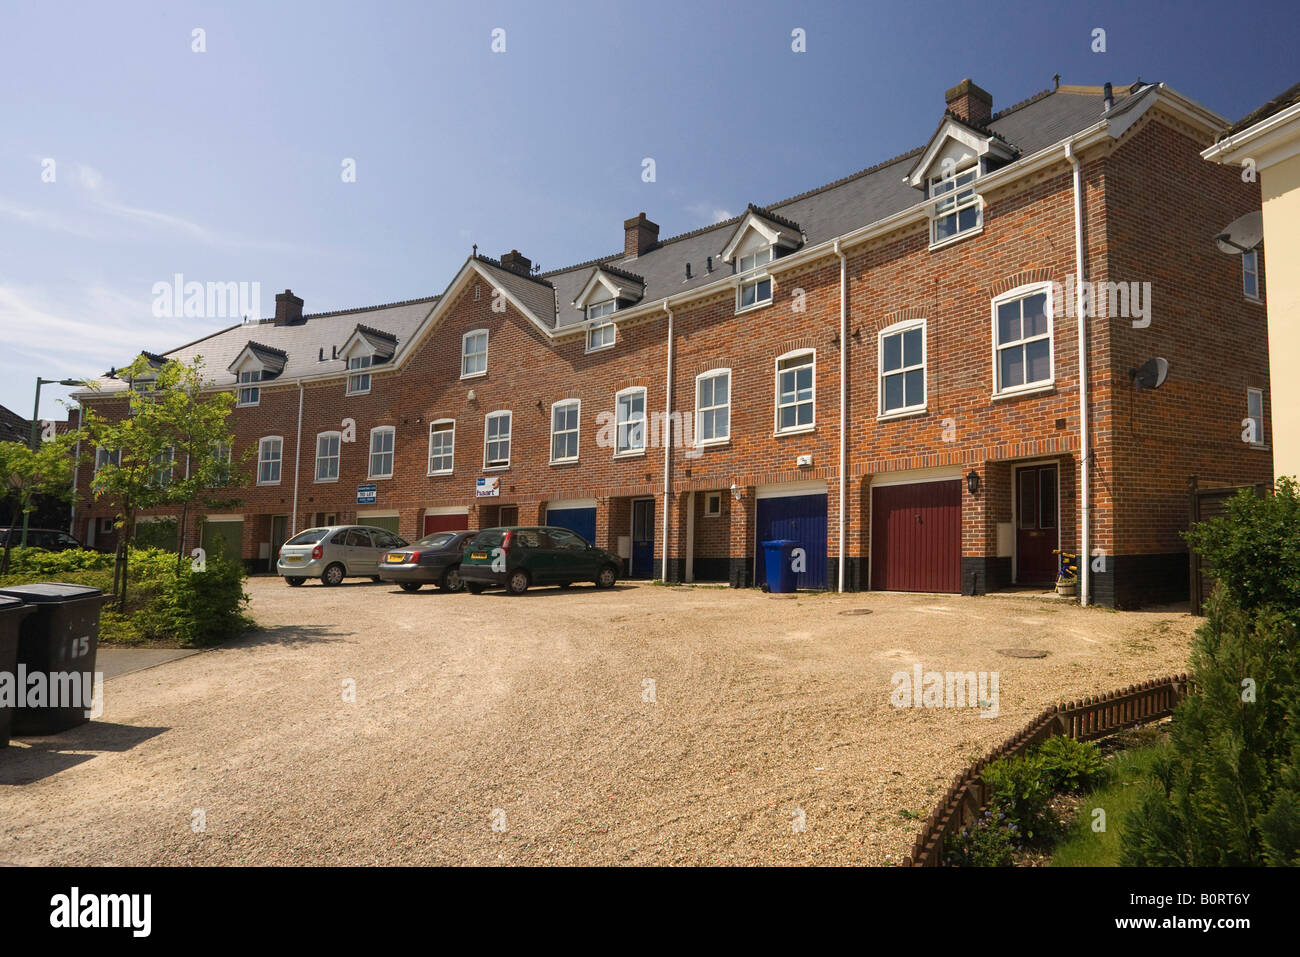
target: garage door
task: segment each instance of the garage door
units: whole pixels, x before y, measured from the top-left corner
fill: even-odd
[[[221,555],[233,561],[239,561],[242,557],[242,549],[243,521],[212,521],[204,521],[201,538],[201,544],[208,556]]]
[[[580,535],[589,543],[594,543],[596,535],[596,505],[573,505],[558,502],[546,508],[545,524],[568,529]]]
[[[426,514],[424,520],[424,529],[423,534],[427,535],[442,531],[452,531],[469,530],[469,517],[467,513],[457,514]]]
[[[827,584],[827,495],[822,493],[779,497],[758,498],[757,502],[755,580],[756,585],[766,581],[766,572],[763,542],[778,539],[797,540],[806,552],[806,571],[796,574],[796,587],[823,590]]]
[[[399,516],[371,516],[365,517],[359,516],[356,524],[381,528],[391,532],[395,535],[399,534]]]
[[[871,578],[873,590],[885,590],[959,593],[960,588],[961,524],[961,480],[878,486],[872,490],[872,529]]]
[[[137,520],[134,545],[143,548],[157,548],[169,551],[176,551],[178,547],[178,524],[176,519],[162,519],[158,520]]]

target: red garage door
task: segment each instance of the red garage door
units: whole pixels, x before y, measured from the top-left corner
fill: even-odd
[[[468,514],[464,513],[457,514],[440,514],[426,515],[424,521],[424,535],[440,531],[452,531],[467,530],[469,526]]]
[[[871,572],[872,589],[879,590],[918,591],[956,593],[960,590],[961,525],[961,481],[948,481],[884,486],[872,489],[872,533]]]

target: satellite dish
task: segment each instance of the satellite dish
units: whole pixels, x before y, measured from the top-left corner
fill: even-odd
[[[1240,217],[1228,225],[1220,235],[1216,236],[1215,241],[1219,249],[1226,254],[1239,254],[1254,249],[1263,239],[1262,211],[1257,210]]]
[[[1153,390],[1159,388],[1165,381],[1168,375],[1169,365],[1168,360],[1158,357],[1147,360],[1140,368],[1129,370],[1137,390]]]

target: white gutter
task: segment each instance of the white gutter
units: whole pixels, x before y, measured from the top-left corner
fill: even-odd
[[[81,435],[84,424],[84,409],[80,400],[78,400],[78,437],[75,444],[74,459],[74,484],[71,499],[68,534],[75,538],[76,504],[79,487]]]
[[[665,402],[664,432],[662,438],[664,445],[664,467],[662,539],[661,580],[668,582],[669,540],[671,490],[670,485],[672,442],[671,422],[674,349],[673,337],[674,333],[673,313],[666,297],[663,303],[663,309],[667,316],[666,397]]]
[[[290,520],[290,528],[289,537],[296,535],[296,525],[298,502],[299,480],[299,469],[301,449],[301,432],[303,408],[303,397],[304,393],[303,384],[299,381],[298,386],[299,396],[295,453],[294,483],[292,513]]]
[[[839,377],[840,382],[838,491],[839,495],[838,518],[838,538],[837,591],[843,593],[845,589],[845,573],[846,551],[845,537],[846,523],[847,421],[848,343],[847,296],[847,257],[841,250],[838,238],[834,243],[833,250],[840,260],[840,354]]]
[[[1079,370],[1080,452],[1080,552],[1078,558],[1081,607],[1087,607],[1090,602],[1090,447],[1088,392],[1087,331],[1083,289],[1085,266],[1081,169],[1081,164],[1073,148],[1073,140],[1065,143],[1065,155],[1072,166],[1075,248],[1077,340]]]

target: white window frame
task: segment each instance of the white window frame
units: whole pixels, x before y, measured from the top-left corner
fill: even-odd
[[[1247,418],[1256,420],[1256,441],[1249,444],[1255,448],[1262,448],[1266,446],[1264,427],[1264,397],[1262,388],[1248,387],[1246,391],[1247,395]],[[1250,413],[1251,400],[1253,396],[1258,396],[1259,408],[1258,419]]]
[[[1242,272],[1243,294],[1247,300],[1258,302],[1263,300],[1260,292],[1257,249],[1252,249],[1241,252],[1242,263]],[[1247,286],[1247,278],[1254,280],[1254,293],[1252,294]]]
[[[120,450],[115,450],[111,451],[102,447],[97,447],[96,452],[94,468],[96,474],[102,466],[112,463],[115,467],[120,467],[121,459],[121,454]]]
[[[369,371],[359,371],[363,370],[369,370],[373,362],[373,357],[369,355],[357,355],[349,358],[347,364],[349,372],[347,379],[346,395],[350,396],[368,394],[371,389],[371,375]]]
[[[777,357],[774,361],[774,435],[789,435],[813,431],[816,427],[816,385],[817,381],[816,358],[816,349],[802,348],[789,351]],[[794,402],[782,402],[781,373],[791,370],[783,370],[780,364],[806,356],[810,357],[812,372],[811,399],[800,401],[796,387]],[[812,420],[806,424],[798,424],[785,428],[781,428],[781,413],[783,409],[790,407],[796,408],[810,404],[812,409]],[[793,368],[803,368],[801,364]]]
[[[928,403],[928,332],[926,319],[900,321],[883,329],[878,334],[877,375],[878,417],[884,419],[913,414],[926,410]],[[904,376],[904,382],[906,373],[918,369],[922,372],[922,397],[920,403],[887,410],[885,406],[885,376]],[[907,331],[920,328],[921,334],[921,360],[919,364],[907,366],[900,339],[900,368],[886,372],[884,368],[884,343],[886,339],[896,335],[902,337]],[[906,389],[904,384],[904,402],[906,402]]]
[[[732,419],[732,372],[730,368],[715,368],[699,374],[695,379],[694,397],[695,401],[694,438],[696,447],[705,447],[729,443],[731,436],[730,428]],[[725,376],[727,385],[727,395],[725,403],[717,403],[707,406],[701,404],[700,390],[704,380],[720,378]],[[702,424],[705,413],[714,412],[726,408],[727,425],[726,434],[704,438]]]
[[[151,460],[150,484],[156,487],[163,487],[171,483],[174,477],[175,461],[175,446],[169,446]],[[161,475],[165,471],[165,476]]]
[[[978,160],[971,164],[955,170],[950,177],[942,175],[927,178],[926,197],[934,201],[930,207],[930,248],[937,248],[966,237],[980,233],[983,228],[983,202],[975,186],[980,176],[980,164]],[[954,218],[955,231],[950,235],[940,238],[936,234],[939,223],[950,217]],[[976,223],[963,229],[960,226],[961,213],[972,208],[976,209]],[[940,211],[940,205],[952,201],[951,209]],[[950,184],[941,192],[936,192],[936,187]],[[969,175],[969,182],[964,184],[960,181]],[[969,196],[962,200],[961,195],[968,192]]]
[[[721,506],[722,492],[705,492],[704,506],[702,512],[703,517],[710,518],[721,517]]]
[[[612,299],[588,305],[585,310],[587,320],[589,324],[586,331],[586,344],[585,351],[589,353],[614,347],[616,340],[616,329],[613,319],[604,317],[611,317],[617,308],[617,301]],[[611,333],[608,342],[593,342],[594,333],[600,333],[603,340],[606,331]]]
[[[564,464],[579,461],[580,448],[581,399],[570,398],[557,401],[551,405],[550,458],[550,464]],[[561,408],[575,407],[577,411],[574,427],[562,429],[557,431],[555,417],[556,411]],[[574,453],[570,456],[555,457],[556,439],[558,435],[573,436]]]
[[[487,374],[490,337],[489,330],[480,328],[468,331],[462,337],[461,364],[461,379],[466,379],[480,377]],[[482,336],[482,369],[478,371],[467,371],[467,363],[470,358],[478,356],[478,351],[470,352],[471,340]]]
[[[260,486],[279,485],[282,477],[283,449],[283,437],[278,435],[260,437],[258,447],[257,478],[256,484]],[[275,479],[263,479],[263,466],[274,463],[275,469]],[[270,447],[270,443],[276,443],[277,454],[273,459],[266,455],[266,450]]]
[[[447,475],[454,473],[455,439],[455,419],[441,418],[431,421],[429,429],[428,475]],[[450,447],[439,452],[439,456],[449,458],[450,464],[445,468],[434,468],[434,439],[435,435],[442,436],[446,435],[450,437]],[[451,428],[434,428],[447,425]]]
[[[216,476],[219,483],[224,484],[230,481],[230,468],[232,461],[232,448],[230,444],[221,441],[214,443],[213,452],[213,457],[216,462],[221,463],[216,471]]]
[[[339,480],[341,468],[341,454],[342,436],[341,432],[328,430],[316,434],[316,452],[314,468],[314,483],[333,483]],[[321,440],[331,438],[336,442],[334,454],[321,456]],[[321,463],[333,459],[334,467],[332,477],[321,477]]]
[[[238,373],[237,402],[237,407],[248,407],[260,405],[260,386],[262,369],[243,370]],[[246,394],[251,394],[251,399],[245,399]]]
[[[757,272],[774,260],[774,252],[771,245],[736,258],[736,274],[746,276],[751,273],[755,273],[752,277],[744,279],[736,287],[736,313],[761,308],[772,303],[774,296],[774,285],[771,275],[765,271]],[[755,301],[748,304],[743,303],[745,292],[749,289],[754,289]],[[758,287],[764,282],[768,283],[766,298],[758,298]]]
[[[371,429],[369,434],[368,451],[368,479],[376,480],[391,479],[395,471],[395,426],[379,426]],[[375,438],[386,434],[391,436],[390,448],[386,451],[375,452]],[[381,457],[385,455],[389,456],[389,470],[385,473],[375,471],[375,459],[377,455]]]
[[[1022,285],[991,299],[991,331],[993,396],[998,397],[1047,390],[1055,386],[1055,346],[1052,283],[1042,282]],[[1008,302],[1027,298],[1039,293],[1044,294],[1047,323],[1047,333],[1027,340],[1022,338],[1015,343],[1001,346],[998,341],[998,307]],[[1015,344],[1022,348],[1026,342],[1045,339],[1049,342],[1049,375],[1047,379],[1005,388],[1001,387],[999,353]]]
[[[484,455],[483,462],[485,471],[505,470],[509,468],[512,451],[513,416],[511,410],[497,410],[486,414],[484,421]],[[504,461],[490,459],[488,453],[489,445],[494,442],[499,443],[504,442],[506,454]],[[491,428],[490,423],[495,419],[505,419],[507,426],[503,438],[500,432],[495,439],[491,438]]]
[[[648,404],[646,387],[628,387],[617,392],[615,396],[615,458],[626,457],[645,456],[648,437]],[[622,407],[624,399],[640,393],[642,410],[639,418],[632,417],[630,407],[627,419],[622,418]],[[630,436],[636,424],[640,425],[640,444],[623,447],[622,440],[625,425]]]

